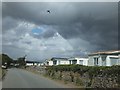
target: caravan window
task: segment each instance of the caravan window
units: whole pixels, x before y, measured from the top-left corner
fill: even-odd
[[[111,65],[117,65],[118,63],[118,58],[112,57],[110,57],[111,63]]]
[[[79,64],[82,65],[83,65],[83,60],[79,60]]]

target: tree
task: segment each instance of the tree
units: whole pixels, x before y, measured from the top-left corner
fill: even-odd
[[[26,55],[23,57],[18,58],[18,61],[17,61],[20,67],[21,66],[25,66],[26,64],[25,59]]]

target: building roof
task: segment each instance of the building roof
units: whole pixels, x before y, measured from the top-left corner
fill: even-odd
[[[110,58],[117,59],[119,59],[119,56],[110,56]]]
[[[42,62],[34,61],[26,61],[26,63],[40,63]]]
[[[89,54],[89,56],[96,55],[100,55],[98,54],[105,55],[114,55],[118,54],[116,55],[120,54],[120,50],[114,50],[110,51],[104,51],[93,53]]]
[[[67,60],[69,59],[65,58],[54,57],[50,59],[52,60],[59,59],[63,60]]]
[[[68,58],[68,60],[79,59],[88,59],[88,57],[72,57]]]

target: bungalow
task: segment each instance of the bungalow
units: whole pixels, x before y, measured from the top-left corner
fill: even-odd
[[[48,61],[48,65],[51,66],[53,65],[53,62],[50,58]]]
[[[45,66],[52,66],[53,65],[53,61],[50,59],[46,59],[44,63]]]
[[[33,66],[35,64],[31,61],[26,61],[26,66]]]
[[[99,52],[93,53],[88,55],[89,57],[88,65],[91,66],[109,66],[116,65],[120,65],[120,56],[119,58],[120,54],[120,50],[116,50],[118,51],[111,51]]]
[[[68,65],[69,64],[69,60],[66,58],[60,58],[54,57],[52,58],[47,60],[47,65],[51,66],[54,65]]]
[[[40,66],[42,64],[40,62],[34,61],[26,61],[26,66]]]
[[[71,65],[72,64],[76,64],[83,65],[87,66],[88,64],[88,58],[81,58],[73,57],[75,58],[70,58],[68,59]]]
[[[119,66],[120,64],[120,54],[118,55],[119,59]]]
[[[49,64],[46,62],[48,62],[47,58],[43,63],[43,66]]]

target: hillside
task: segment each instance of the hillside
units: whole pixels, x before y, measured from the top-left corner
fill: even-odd
[[[11,58],[6,54],[0,54],[0,64],[4,64],[7,63],[9,65],[12,61],[13,63],[13,59]]]

